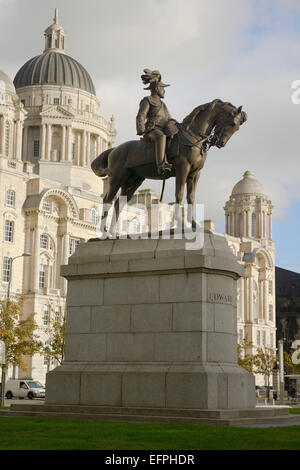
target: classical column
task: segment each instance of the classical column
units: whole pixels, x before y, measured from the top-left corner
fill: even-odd
[[[51,156],[52,140],[52,126],[53,125],[49,124],[47,126],[47,149],[46,160],[49,161],[51,160]]]
[[[98,157],[101,153],[101,138],[99,135],[97,138],[97,155]]]
[[[247,213],[245,210],[243,213],[243,236],[246,237],[247,237]]]
[[[69,126],[67,128],[67,153],[66,160],[70,162],[72,162],[73,158],[72,151],[72,128],[73,127]]]
[[[46,125],[44,124],[42,124],[40,128],[40,160],[45,160],[45,153],[46,135]]]
[[[91,159],[91,133],[89,132],[87,132],[87,144],[86,159],[85,166],[89,166]]]
[[[13,159],[14,157],[14,150],[15,132],[15,125],[14,121],[11,121],[10,124],[9,142],[9,155],[10,159]]]
[[[252,217],[250,209],[247,213],[247,217],[248,223],[247,221],[248,225],[247,236],[250,237],[252,236]]]
[[[28,161],[28,131],[29,127],[25,126],[27,127],[24,127],[23,136],[23,161]]]
[[[22,159],[22,154],[21,156],[22,150],[22,123],[19,119],[17,122],[16,133],[16,160],[21,161]]]
[[[264,319],[264,287],[263,282],[261,279],[259,282],[259,317],[260,319]]]
[[[61,156],[60,161],[65,161],[67,159],[66,150],[66,126],[62,125],[62,132],[61,149]]]
[[[1,140],[1,148],[2,154],[4,157],[5,151],[5,142],[6,120],[5,116],[3,116],[1,120],[2,129]]]
[[[68,264],[69,254],[69,245],[70,237],[68,233],[65,233],[63,237],[63,264],[66,265]],[[64,293],[66,296],[67,290],[67,281],[65,278],[63,281],[63,287]]]
[[[33,259],[34,265],[34,273],[33,288],[34,292],[38,292],[39,290],[39,282],[40,262],[40,233],[38,225],[37,225],[34,230],[34,261]]]
[[[242,277],[240,280],[240,315],[241,321],[245,322],[246,321],[245,317],[244,308],[244,280]]]
[[[80,166],[81,150],[81,145],[82,137],[81,139],[81,134],[79,131],[77,138],[77,156],[76,154],[75,164],[78,166]]]
[[[268,305],[268,282],[265,278],[263,281],[263,319],[267,321],[269,320],[268,316],[269,312]]]
[[[11,149],[10,156],[11,154],[11,159],[16,159],[16,152],[17,134],[17,128],[16,121],[12,121],[12,134]]]
[[[235,213],[233,213],[232,216],[232,236],[235,236],[236,230],[236,220]]]
[[[270,212],[269,217],[269,240],[272,240],[272,215]]]
[[[251,277],[249,277],[248,280],[248,294],[249,292],[248,299],[248,300],[249,318],[249,320],[252,324],[253,320],[253,281]]]
[[[86,162],[87,144],[87,133],[85,130],[83,133],[82,150],[81,166],[86,166]]]

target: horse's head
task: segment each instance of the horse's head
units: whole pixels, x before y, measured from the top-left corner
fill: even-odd
[[[234,133],[238,131],[241,125],[247,121],[247,114],[242,110],[242,106],[238,108],[235,107],[229,103],[223,103],[219,105],[215,123],[214,135],[212,141],[213,145],[217,146],[219,148],[223,148],[227,143]]]

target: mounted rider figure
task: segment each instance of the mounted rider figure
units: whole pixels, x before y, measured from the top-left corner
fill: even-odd
[[[143,70],[145,74],[141,76],[143,83],[150,86],[144,90],[151,90],[151,95],[144,98],[140,103],[139,111],[136,119],[137,131],[137,135],[143,136],[144,138],[154,142],[155,146],[155,153],[158,175],[164,175],[172,171],[172,166],[167,162],[166,153],[166,148],[167,136],[171,137],[178,132],[176,125],[169,112],[166,105],[162,100],[165,95],[165,88],[171,85],[163,84],[161,74],[158,70],[152,71],[147,69]]]

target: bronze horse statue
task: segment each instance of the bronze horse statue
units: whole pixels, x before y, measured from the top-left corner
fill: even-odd
[[[128,203],[145,178],[165,180],[171,177],[176,177],[176,201],[178,205],[182,204],[185,184],[187,185],[187,203],[193,207],[195,200],[195,193],[201,170],[204,166],[209,148],[215,146],[220,149],[224,147],[232,136],[247,119],[247,114],[242,111],[242,106],[237,108],[230,103],[218,99],[198,107],[178,125],[178,133],[169,140],[167,154],[168,160],[172,165],[172,172],[166,176],[158,174],[155,161],[154,144],[145,138],[124,143],[115,148],[108,149],[95,159],[91,166],[93,171],[97,176],[108,179],[108,188],[102,202],[107,206],[112,204],[120,188],[122,197],[127,197]],[[119,212],[119,199],[114,204],[118,218]],[[108,211],[106,209],[102,219],[107,217]]]

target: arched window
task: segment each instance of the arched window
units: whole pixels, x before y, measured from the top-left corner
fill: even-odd
[[[256,214],[252,214],[252,237],[257,237],[257,218]]]

